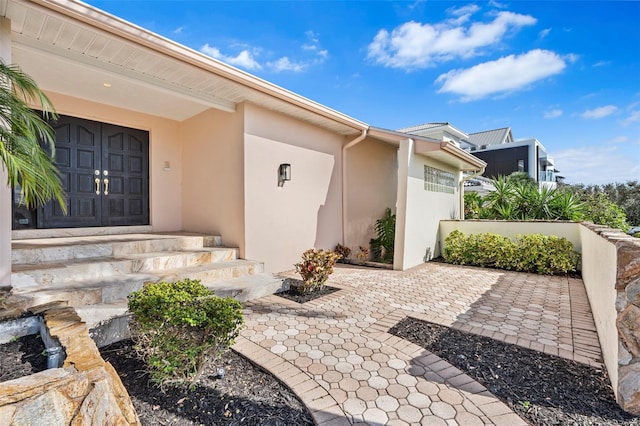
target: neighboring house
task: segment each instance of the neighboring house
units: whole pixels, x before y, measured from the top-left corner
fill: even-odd
[[[428,123],[421,125],[404,128],[397,131],[419,136],[451,141],[466,151],[486,162],[487,166],[482,177],[469,178],[465,183],[465,190],[485,193],[494,189],[489,180],[501,176],[506,176],[515,172],[525,172],[541,185],[554,188],[557,182],[563,179],[555,168],[553,158],[547,155],[545,147],[535,138],[515,140],[509,127],[474,133],[466,134],[449,123]]]
[[[360,245],[368,246],[375,222],[389,206],[397,215],[394,269],[407,269],[439,253],[437,233],[439,221],[459,215],[463,173],[481,172],[486,164],[459,147],[456,143],[376,128],[80,2],[56,0],[4,0],[0,2],[0,52],[3,62],[19,64],[49,95],[61,117],[56,124],[56,158],[69,199],[69,216],[63,216],[55,202],[31,212],[15,206],[16,219],[12,220],[12,189],[0,186],[0,287],[11,280],[11,239],[95,233],[132,232],[190,231],[220,235],[225,245],[239,247],[240,257],[264,262],[267,271],[291,270],[303,251],[311,247],[332,248],[339,242],[356,249]],[[18,227],[31,229],[12,230],[12,222]]]
[[[555,168],[553,158],[548,155],[544,146],[535,138],[514,140],[510,127],[468,134],[468,142],[472,145],[467,150],[487,163],[487,167],[483,175],[488,178],[495,178],[499,176],[506,176],[514,172],[525,172],[541,186],[555,188],[557,183],[562,177],[556,174],[559,172]]]

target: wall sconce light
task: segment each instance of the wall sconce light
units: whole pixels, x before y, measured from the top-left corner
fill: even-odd
[[[291,165],[286,163],[284,163],[279,165],[278,172],[278,186],[281,187],[283,186],[285,181],[290,181],[291,179]]]

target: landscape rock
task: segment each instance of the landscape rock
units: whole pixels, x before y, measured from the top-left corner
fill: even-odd
[[[56,303],[32,309],[32,313],[41,313],[52,337],[58,340],[65,350],[64,368],[54,368],[13,380],[3,382],[0,388],[0,426],[45,425],[141,425],[127,392],[113,367],[102,359],[96,345],[90,337],[86,325],[81,322],[74,309],[63,304]]]
[[[620,377],[618,389],[618,402],[624,410],[636,416],[640,416],[640,392],[637,391],[640,389],[640,364],[637,363],[626,366],[620,368]]]
[[[640,357],[640,309],[634,305],[628,305],[618,316],[616,323],[619,335],[630,353],[636,358]]]

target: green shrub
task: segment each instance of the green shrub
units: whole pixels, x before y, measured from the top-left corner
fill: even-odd
[[[609,199],[607,195],[603,193],[598,193],[596,194],[589,194],[584,196],[584,202],[585,208],[584,219],[593,223],[607,226],[613,228],[619,229],[626,233],[629,228],[626,218],[626,215],[623,209]]]
[[[640,238],[640,232],[636,232],[638,233],[633,234],[633,237],[638,238]]]
[[[564,238],[553,236],[545,236],[540,234],[518,235],[514,241],[506,237],[491,233],[466,235],[456,229],[445,240],[445,247],[443,251],[443,256],[447,262],[455,264],[494,267],[503,269],[552,275],[575,271],[580,258],[570,242]]]
[[[296,272],[300,274],[303,281],[302,285],[297,287],[297,292],[303,294],[309,293],[323,288],[328,278],[333,272],[333,268],[340,255],[330,250],[325,250],[309,249],[303,253],[301,262],[295,264]]]
[[[137,352],[145,361],[149,369],[151,379],[161,386],[193,384],[198,380],[206,363],[212,359],[218,359],[233,343],[243,325],[242,304],[231,298],[220,298],[215,296],[198,280],[185,279],[174,283],[162,282],[145,284],[142,290],[129,294],[129,309],[132,315],[130,327]]]

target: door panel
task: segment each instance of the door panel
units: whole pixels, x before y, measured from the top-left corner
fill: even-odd
[[[149,167],[148,156],[149,147],[148,138],[148,133],[144,131],[105,124],[103,124],[102,138],[103,154],[108,166],[109,193],[104,198],[108,205],[103,211],[105,226],[132,225],[143,225],[149,223],[148,186]]]
[[[56,139],[56,163],[61,174],[61,178],[68,202],[68,215],[64,215],[60,206],[57,201],[52,201],[40,209],[38,216],[38,227],[43,228],[100,226],[102,222],[101,213],[101,198],[96,195],[95,172],[99,167],[101,158],[100,131],[100,123],[69,117],[60,117],[59,121],[52,124]]]
[[[38,210],[38,228],[144,225],[149,224],[149,143],[148,132],[87,120],[64,116],[60,116],[57,122],[52,125],[56,134],[56,160],[68,201],[68,215],[64,216],[60,207],[54,200]]]

